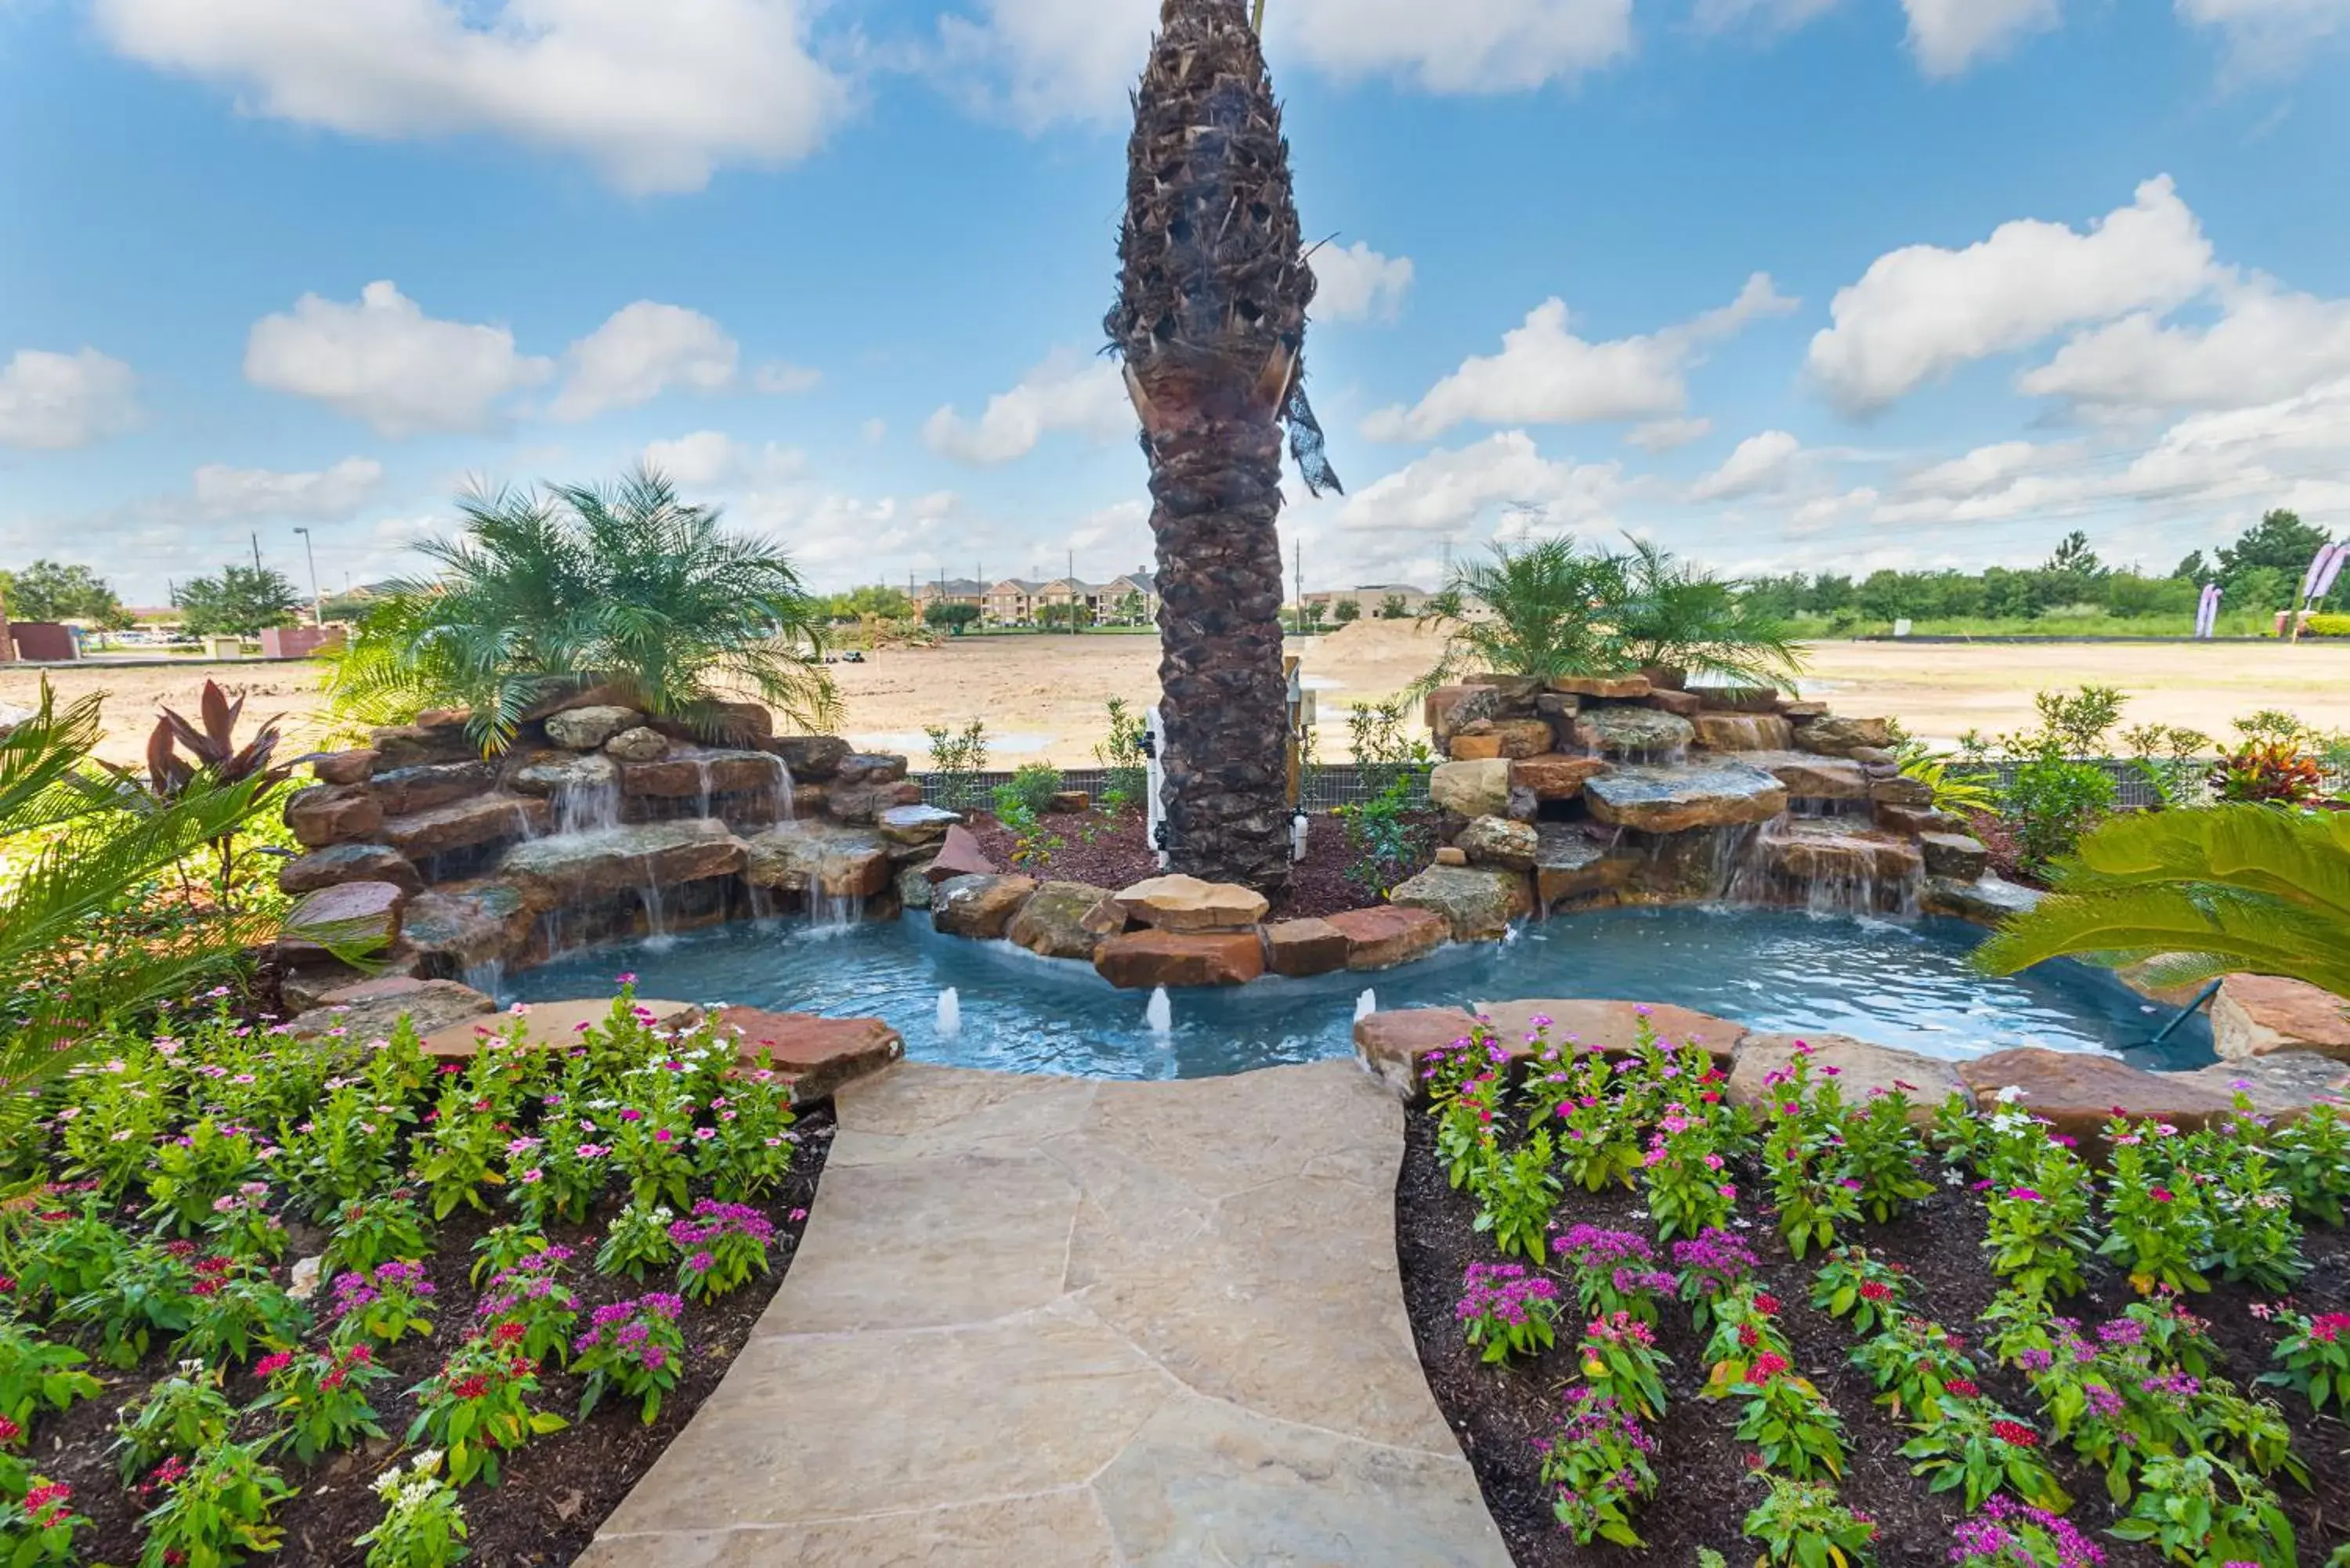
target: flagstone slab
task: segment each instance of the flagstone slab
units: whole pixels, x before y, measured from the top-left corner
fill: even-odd
[[[1115,1541],[1089,1488],[1076,1487],[1059,1491],[959,1507],[923,1509],[803,1524],[639,1537],[604,1537],[577,1560],[577,1568],[964,1568],[974,1563],[1002,1563],[1025,1568],[1110,1568],[1119,1560]]]

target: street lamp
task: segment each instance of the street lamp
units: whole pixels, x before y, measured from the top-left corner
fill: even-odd
[[[322,630],[324,626],[323,607],[323,596],[319,588],[310,528],[297,525],[293,531],[304,537],[307,565],[313,587],[314,605],[314,626]]]

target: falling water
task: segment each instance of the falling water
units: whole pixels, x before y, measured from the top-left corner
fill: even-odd
[[[502,959],[491,959],[464,967],[461,976],[462,982],[469,988],[503,1003],[505,965]]]
[[[809,918],[814,935],[837,936],[856,929],[862,919],[863,899],[854,895],[830,890],[835,878],[845,875],[848,868],[846,862],[828,857],[822,858],[808,876],[806,897]]]
[[[704,752],[697,754],[695,759],[698,784],[698,817],[706,820],[712,816],[712,772],[708,753]]]
[[[793,781],[788,768],[781,757],[772,758],[775,769],[775,779],[769,789],[767,803],[771,809],[771,822],[775,823],[790,822],[795,818]]]
[[[1365,989],[1358,997],[1354,1014],[1355,1020],[1358,1023],[1377,1012],[1376,990]]]
[[[648,947],[657,950],[674,945],[675,938],[668,929],[663,892],[652,857],[640,857],[644,874],[641,899],[648,924]]]
[[[1166,987],[1155,988],[1149,1001],[1146,1011],[1146,1024],[1152,1035],[1162,1040],[1171,1036],[1173,1027],[1171,1000]]]
[[[956,988],[947,987],[940,992],[937,1007],[937,1028],[941,1038],[950,1040],[959,1038],[962,1028],[959,992]]]
[[[567,782],[555,795],[555,820],[556,836],[565,836],[611,830],[621,826],[621,793],[616,771],[609,771],[592,783]]]

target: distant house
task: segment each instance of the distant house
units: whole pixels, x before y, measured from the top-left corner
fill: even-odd
[[[1015,578],[1000,580],[986,588],[983,604],[985,618],[991,624],[1001,626],[1018,626],[1033,624],[1045,584]]]
[[[1350,600],[1358,607],[1362,619],[1378,618],[1390,601],[1399,600],[1402,618],[1413,619],[1425,613],[1435,595],[1431,591],[1409,585],[1362,585],[1349,589],[1312,592],[1303,596],[1303,602],[1307,607],[1319,607],[1325,619],[1336,620],[1338,603]]]
[[[920,583],[912,596],[919,614],[926,612],[935,604],[967,604],[985,609],[990,588],[988,585],[974,579],[950,579]]]

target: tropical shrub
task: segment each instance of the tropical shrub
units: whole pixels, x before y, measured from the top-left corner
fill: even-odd
[[[961,811],[977,804],[974,776],[985,770],[989,745],[984,720],[973,719],[959,732],[945,725],[924,725],[931,763],[931,775],[938,805]]]
[[[1499,1365],[1513,1355],[1528,1357],[1555,1344],[1555,1325],[1562,1307],[1556,1283],[1517,1264],[1471,1264],[1467,1269],[1456,1316],[1464,1324],[1468,1344],[1481,1350],[1483,1362]]]
[[[168,1465],[169,1478],[160,1475],[155,1480],[168,1488],[164,1501],[140,1521],[146,1535],[140,1568],[166,1568],[167,1564],[225,1564],[244,1562],[248,1553],[266,1554],[276,1551],[283,1532],[270,1521],[276,1510],[296,1490],[262,1459],[265,1444],[223,1442],[206,1449],[186,1466]]]
[[[2310,804],[2323,797],[2324,774],[2317,760],[2298,750],[2291,742],[2253,742],[2224,756],[2210,775],[2210,788],[2221,802],[2296,805]]]
[[[1583,1546],[1597,1539],[1638,1550],[1646,1545],[1630,1525],[1630,1509],[1654,1495],[1659,1483],[1652,1462],[1659,1447],[1637,1417],[1608,1395],[1586,1387],[1569,1391],[1565,1425],[1543,1446],[1542,1482],[1554,1489],[1554,1512],[1561,1527]]]

